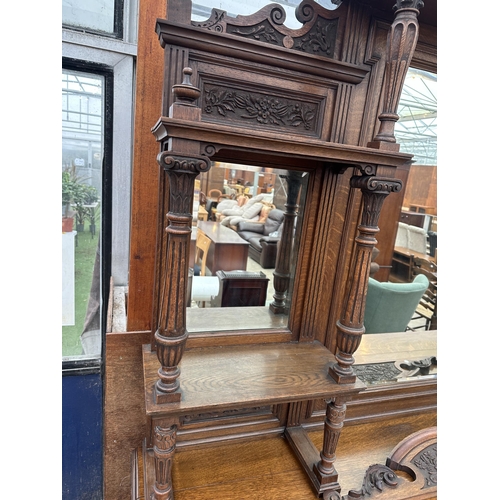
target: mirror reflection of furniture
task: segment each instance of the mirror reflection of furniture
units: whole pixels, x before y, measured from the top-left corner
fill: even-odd
[[[219,296],[214,301],[212,305],[222,307],[265,306],[269,279],[263,272],[233,271],[229,272],[221,271],[217,271],[217,276],[220,281],[220,289]]]
[[[204,206],[200,205],[199,209],[198,210],[198,215],[197,220],[206,221],[208,221],[208,215],[209,215]]]
[[[412,274],[413,264],[415,257],[426,258],[427,254],[427,231],[422,228],[404,223],[398,221],[398,229],[395,244],[392,263],[391,279],[406,282],[410,282],[413,278]]]
[[[414,262],[413,274],[416,276],[420,274],[426,276],[429,281],[429,285],[427,289],[424,293],[411,321],[424,320],[423,324],[411,327],[413,330],[423,328],[426,330],[437,330],[437,264],[426,259],[422,259],[417,257]]]
[[[196,246],[194,263],[195,267],[195,275],[204,276],[206,275],[206,264],[211,241],[205,233],[198,229],[196,237]]]
[[[249,243],[239,236],[235,231],[216,222],[212,221],[198,221],[197,232],[200,231],[209,238],[211,242],[207,255],[206,267],[210,270],[210,274],[213,275],[219,270],[247,270],[248,252]]]
[[[429,253],[431,257],[436,257],[437,243],[437,232],[433,231],[428,231],[429,249]]]
[[[220,197],[221,197],[223,193],[218,189],[211,189],[208,193],[208,197],[215,201],[218,201]]]
[[[237,223],[237,233],[244,239],[249,242],[249,256],[258,263],[262,268],[266,269],[275,267],[278,243],[281,235],[280,232],[284,218],[284,212],[278,209],[271,209],[264,223],[249,221],[241,221]]]
[[[379,282],[373,278],[369,278],[364,318],[365,334],[378,333],[405,332],[408,326],[422,297],[429,285],[429,281],[425,275],[419,274],[414,279],[412,283],[403,283]]]
[[[207,302],[211,303],[214,297],[218,296],[220,289],[220,282],[218,276],[192,276],[191,281],[190,300],[189,307],[194,301],[200,307],[204,308]]]
[[[264,206],[263,202],[264,194],[251,199],[245,195],[241,195],[236,198],[236,200],[224,200],[217,206],[216,220],[227,226],[231,226],[236,224],[236,222],[242,219],[250,220],[259,218],[260,213]]]

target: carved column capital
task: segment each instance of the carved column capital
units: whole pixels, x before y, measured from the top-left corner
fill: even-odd
[[[395,193],[402,190],[403,184],[401,180],[397,179],[362,175],[364,176],[355,176],[351,178],[350,183],[351,187],[356,188],[361,190],[363,197],[363,207],[360,231],[362,226],[365,230],[370,227],[370,228],[376,232],[379,230],[377,225],[382,205],[386,197],[391,193]]]
[[[393,10],[397,13],[401,10],[411,9],[416,10],[419,12],[420,9],[424,7],[424,1],[422,0],[397,0],[395,6],[394,4]]]
[[[168,172],[179,172],[187,174],[193,174],[196,176],[201,173],[209,170],[211,166],[210,160],[205,156],[192,155],[186,156],[181,154],[177,154],[171,151],[164,151],[158,154],[157,160],[160,166]]]

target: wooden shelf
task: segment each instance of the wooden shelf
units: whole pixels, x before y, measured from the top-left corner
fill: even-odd
[[[150,345],[143,346],[144,379],[146,399],[146,414],[151,417],[163,415],[176,416],[205,411],[242,408],[254,405],[264,405],[295,401],[334,397],[340,395],[358,394],[366,386],[358,380],[352,384],[337,384],[328,374],[328,370],[336,361],[335,357],[328,349],[318,342],[284,343],[260,345],[194,349],[185,352],[180,365],[181,372],[180,381],[181,402],[155,404],[154,386],[158,378],[159,363],[155,352],[151,352]]]

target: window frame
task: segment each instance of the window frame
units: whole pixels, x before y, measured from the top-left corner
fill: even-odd
[[[62,57],[62,69],[83,72],[102,76],[104,80],[103,98],[104,102],[103,125],[103,152],[101,177],[102,187],[101,211],[100,258],[101,271],[100,280],[101,305],[100,310],[101,345],[100,354],[92,357],[83,356],[79,358],[75,356],[61,361],[63,373],[73,374],[78,373],[94,373],[101,370],[103,365],[108,303],[107,298],[110,292],[110,285],[112,262],[112,173],[113,135],[113,99],[114,73],[112,68],[103,64]]]
[[[62,27],[66,29],[93,34],[105,37],[109,37],[119,39],[124,39],[124,4],[125,0],[114,0],[114,15],[113,32],[102,31],[90,28],[90,27],[77,26],[69,24],[62,22]]]

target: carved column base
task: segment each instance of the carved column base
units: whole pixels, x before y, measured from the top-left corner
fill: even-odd
[[[161,491],[154,487],[154,492],[148,500],[174,500],[173,492],[172,489],[171,489],[167,491]]]
[[[329,371],[328,372],[331,377],[339,384],[351,384],[356,382],[356,376],[352,370],[343,372],[341,368],[338,364],[329,367]]]
[[[284,306],[280,305],[276,305],[273,303],[272,302],[269,306],[270,311],[274,314],[286,314],[287,312],[287,308]]]
[[[181,400],[181,394],[179,391],[168,393],[163,392],[159,391],[155,384],[154,391],[154,400],[156,404],[164,404],[180,402]]]
[[[160,404],[178,402],[181,400],[181,393],[179,390],[180,385],[179,381],[180,369],[177,367],[181,360],[184,349],[188,336],[187,331],[182,335],[175,337],[166,337],[162,335],[157,331],[155,335],[155,339],[157,343],[157,355],[161,365],[158,371],[159,380],[155,383],[154,392],[155,403]]]
[[[338,474],[334,466],[332,472],[328,473],[323,472],[319,470],[318,464],[313,464],[313,472],[317,479],[319,484],[319,488],[318,492],[322,492],[328,490],[333,490],[340,491],[340,484],[336,481],[338,481]]]
[[[400,150],[400,145],[401,144],[382,141],[372,141],[367,144],[367,147],[386,151],[393,152],[399,152]]]
[[[329,367],[329,375],[339,384],[350,384],[355,383],[356,379],[356,375],[352,368],[352,364],[354,363],[354,359],[352,355],[339,350],[336,355],[337,363]],[[357,344],[359,345],[361,335],[357,335],[358,339],[354,335],[353,338],[357,340]],[[339,337],[342,332],[341,328],[339,328]],[[341,327],[343,325],[337,325]]]

